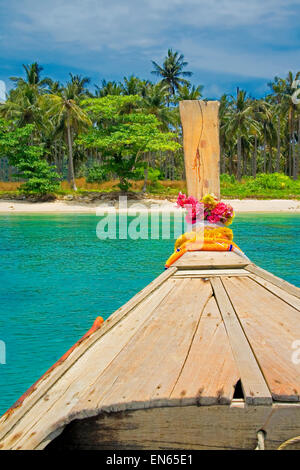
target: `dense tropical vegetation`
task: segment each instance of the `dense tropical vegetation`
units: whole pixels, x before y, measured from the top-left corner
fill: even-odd
[[[188,65],[183,55],[169,49],[162,66],[153,61],[153,74],[157,79],[155,83],[132,75],[119,82],[105,80],[92,91],[89,78],[70,74],[68,82],[63,84],[42,75],[43,69],[39,64],[23,65],[25,76],[11,78],[14,84],[4,103],[0,103],[0,157],[7,157],[15,170],[15,178],[26,182],[22,187],[23,191],[40,193],[55,192],[62,181],[68,179],[73,190],[77,191],[76,178],[82,178],[91,183],[102,183],[109,180],[116,180],[120,190],[128,190],[135,180],[144,180],[141,190],[156,189],[160,180],[184,180],[182,137],[178,108],[179,101],[185,99],[210,99],[203,96],[203,86],[192,86],[189,79],[193,73],[185,69]],[[275,77],[269,85],[269,92],[264,98],[258,99],[249,96],[245,90],[237,88],[235,96],[223,95],[220,101],[220,124],[221,168],[223,188],[228,189],[238,181],[246,183],[251,194],[264,185],[274,190],[289,190],[298,179],[300,150],[300,105],[293,102],[293,82],[300,78],[300,72],[294,75],[290,71],[286,78]]]

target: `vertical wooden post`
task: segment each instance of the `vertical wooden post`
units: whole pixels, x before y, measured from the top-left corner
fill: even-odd
[[[183,131],[183,139],[185,166],[188,194],[200,199],[206,194],[211,193],[215,194],[219,198],[220,196],[220,171],[219,167],[220,157],[219,134],[219,120],[218,116],[219,108],[219,101],[213,101],[187,100],[179,102],[179,108]]]

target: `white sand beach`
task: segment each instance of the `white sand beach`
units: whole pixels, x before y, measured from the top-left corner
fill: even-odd
[[[0,213],[78,213],[92,213],[111,212],[115,210],[119,210],[118,202],[111,201],[109,202],[91,202],[87,203],[75,201],[66,201],[58,200],[51,202],[36,202],[5,200],[0,200]],[[224,200],[225,203],[229,203],[234,209],[236,213],[263,212],[273,212],[300,213],[300,200],[255,200],[249,199],[241,200],[235,199],[233,200]],[[167,200],[151,199],[131,200],[128,203],[128,212],[145,212],[151,208],[154,210],[159,210],[165,212],[173,211],[176,205],[175,203]],[[127,209],[121,209],[122,212]]]

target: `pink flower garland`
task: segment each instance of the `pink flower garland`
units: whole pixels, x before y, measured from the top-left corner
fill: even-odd
[[[200,202],[192,196],[188,197],[180,192],[178,196],[177,203],[178,207],[186,208],[187,212],[186,221],[193,224],[197,221],[203,219],[209,221],[207,222],[216,223],[220,222],[228,226],[231,223],[234,216],[233,208],[231,206],[219,201],[216,197],[212,195],[208,195],[204,196]]]

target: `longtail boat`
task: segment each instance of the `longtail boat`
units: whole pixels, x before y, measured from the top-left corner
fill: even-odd
[[[0,449],[96,449],[100,450],[141,449],[272,449],[287,447],[299,448],[300,422],[300,367],[295,348],[300,346],[300,289],[253,264],[249,259],[232,251],[187,251],[165,271],[106,320],[97,319],[90,331],[80,340],[9,409],[0,420]],[[206,148],[199,140],[199,148]]]

